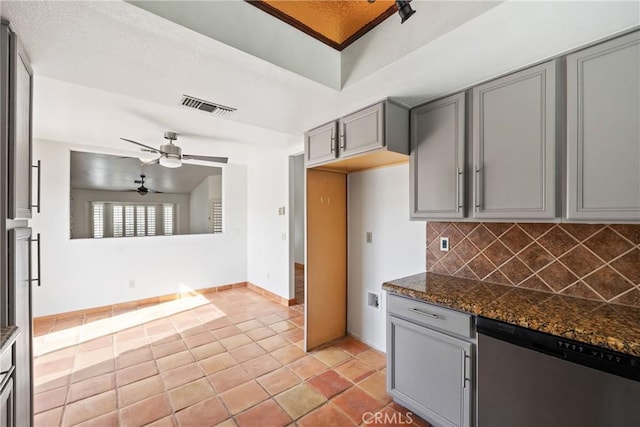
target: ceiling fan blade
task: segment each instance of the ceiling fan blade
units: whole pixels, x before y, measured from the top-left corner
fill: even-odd
[[[143,144],[135,141],[123,138],[120,138],[120,139],[140,146],[161,154],[167,155],[168,154],[160,150]]]
[[[143,167],[144,166],[158,164],[159,164],[159,158],[151,160],[147,161],[144,161],[140,160]]]
[[[212,162],[221,163],[228,163],[228,158],[226,157],[207,156],[199,155],[191,155],[185,154],[181,156],[183,160],[196,160]]]

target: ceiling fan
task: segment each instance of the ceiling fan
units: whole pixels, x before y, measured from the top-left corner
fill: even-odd
[[[141,146],[143,152],[159,155],[159,158],[155,159],[149,159],[150,161],[143,161],[147,164],[153,164],[158,163],[164,167],[175,168],[182,166],[182,160],[197,160],[220,163],[228,163],[228,157],[223,157],[195,155],[182,154],[181,148],[173,143],[177,138],[177,134],[174,132],[164,132],[164,138],[170,141],[169,143],[161,145],[159,149],[154,148],[138,142],[124,138],[119,138],[125,141]]]
[[[133,190],[127,190],[130,191],[134,191],[143,196],[149,193],[163,193],[155,190],[151,190],[144,186],[144,184],[146,176],[145,174],[141,174],[140,176],[140,180],[135,180],[134,183],[138,184],[142,184],[137,189]]]

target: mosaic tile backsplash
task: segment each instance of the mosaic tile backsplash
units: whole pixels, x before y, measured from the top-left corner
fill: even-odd
[[[632,224],[596,224],[499,223],[443,222],[427,222],[427,248],[426,265],[429,272],[474,279],[506,285],[533,289],[620,304],[640,307],[640,225]],[[450,250],[446,252],[440,251],[440,237],[448,237]]]

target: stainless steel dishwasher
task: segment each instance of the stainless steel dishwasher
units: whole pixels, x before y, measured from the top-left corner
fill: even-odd
[[[488,319],[478,316],[476,325],[478,334],[477,371],[478,427],[615,427],[640,426],[640,358]]]

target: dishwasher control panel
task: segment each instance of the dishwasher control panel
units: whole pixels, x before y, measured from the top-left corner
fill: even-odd
[[[586,355],[597,359],[601,359],[613,363],[634,367],[640,367],[636,358],[631,357],[618,353],[613,353],[596,347],[561,339],[557,339],[556,346],[564,350]]]
[[[640,357],[621,353],[614,351],[537,331],[478,316],[476,323],[478,333],[487,335],[522,347],[531,349],[555,357],[634,380],[640,382]]]

